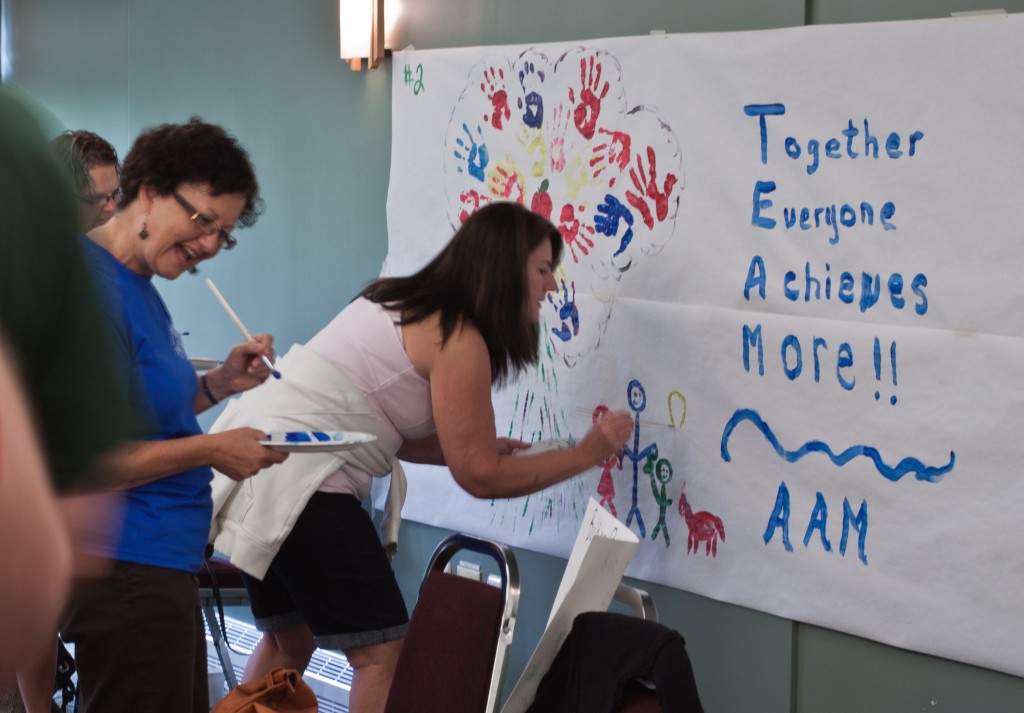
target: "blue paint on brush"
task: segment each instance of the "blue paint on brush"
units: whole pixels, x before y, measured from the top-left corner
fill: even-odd
[[[274,366],[274,365],[266,355],[261,355],[261,358],[271,371],[271,374],[277,379],[281,379],[281,373]]]

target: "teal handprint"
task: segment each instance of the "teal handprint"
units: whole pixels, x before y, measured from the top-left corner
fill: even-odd
[[[480,140],[479,144],[474,138],[467,124],[463,123],[462,127],[466,135],[466,141],[460,137],[456,139],[457,148],[453,152],[455,157],[466,162],[465,171],[482,183],[485,179],[485,173],[489,160],[488,150],[483,141],[482,131],[480,126],[475,127]],[[459,165],[458,172],[464,172],[463,167]]]

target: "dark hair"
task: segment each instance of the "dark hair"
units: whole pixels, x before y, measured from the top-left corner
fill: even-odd
[[[515,203],[500,202],[487,205],[469,217],[445,247],[430,263],[411,276],[382,278],[371,282],[359,295],[401,313],[401,324],[413,324],[439,311],[443,345],[463,321],[472,324],[482,335],[489,352],[492,384],[502,384],[537,361],[539,344],[537,326],[532,322],[527,287],[527,260],[530,253],[547,239],[551,244],[554,267],[560,261],[563,242],[557,228],[545,218]]]
[[[82,130],[68,130],[59,135],[50,142],[62,163],[68,170],[73,180],[76,191],[83,194],[93,189],[89,170],[98,166],[114,166],[116,170],[120,170],[117,153],[111,144],[93,132]]]
[[[238,220],[239,224],[247,227],[254,224],[263,209],[263,202],[259,195],[259,188],[249,156],[239,143],[220,126],[207,123],[198,117],[192,117],[187,124],[165,124],[148,129],[138,136],[125,159],[121,175],[122,195],[118,204],[121,209],[131,204],[137,197],[139,189],[144,185],[155,190],[161,196],[170,195],[184,183],[207,184],[212,195],[237,194],[245,196],[245,206]]]

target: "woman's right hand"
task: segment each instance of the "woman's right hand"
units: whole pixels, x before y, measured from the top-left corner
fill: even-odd
[[[231,479],[238,481],[251,477],[263,469],[282,462],[288,457],[288,453],[283,453],[271,448],[261,445],[260,441],[266,440],[266,434],[258,429],[248,428],[240,428],[209,435],[209,439],[216,439],[211,466]]]
[[[579,447],[583,449],[591,458],[595,464],[600,462],[619,451],[627,442],[634,432],[634,419],[630,413],[622,411],[608,411],[597,422],[579,443]]]

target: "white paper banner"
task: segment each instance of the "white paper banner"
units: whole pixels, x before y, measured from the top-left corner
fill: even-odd
[[[633,411],[637,430],[623,457],[548,491],[515,500],[477,501],[460,491],[443,470],[411,467],[405,517],[566,556],[592,495],[642,538],[628,574],[737,604],[1008,672],[1024,675],[1024,621],[1016,592],[1024,579],[1016,545],[1024,539],[1024,525],[1012,504],[1024,501],[1022,418],[1024,346],[1021,229],[1024,92],[1024,17],[977,22],[945,20],[607,40],[574,44],[406,52],[395,56],[388,273],[415,271],[445,243],[466,214],[490,200],[518,200],[552,217],[567,242],[557,290],[544,313],[539,368],[495,398],[498,433],[535,440],[581,436],[602,407]]]
[[[612,601],[627,565],[638,544],[638,538],[601,507],[592,497],[588,504],[551,609],[546,627],[532,655],[502,708],[500,713],[524,713],[534,701],[539,684],[547,672],[569,634],[577,616],[586,612],[605,611]]]

